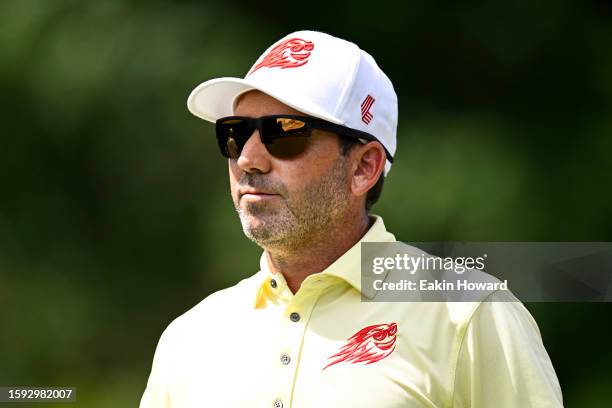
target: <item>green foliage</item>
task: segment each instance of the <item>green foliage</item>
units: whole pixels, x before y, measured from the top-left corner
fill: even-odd
[[[383,215],[390,230],[403,240],[610,241],[612,118],[611,9],[602,2],[473,2],[460,7],[413,1],[378,3],[373,9],[370,2],[311,2],[293,7],[277,0],[255,7],[247,2],[218,2],[21,0],[0,4],[0,81],[3,117],[0,163],[0,385],[77,385],[80,407],[134,407],[145,386],[156,341],[167,323],[209,294],[256,272],[260,250],[243,236],[229,196],[226,163],[217,152],[212,126],[192,117],[185,108],[186,97],[198,82],[217,76],[242,76],[261,51],[286,32],[306,28],[320,29],[354,41],[373,55],[391,78],[399,95],[400,119],[396,160],[374,212]],[[611,332],[606,323],[610,305],[530,304],[561,381],[568,406],[597,407],[611,400],[605,384],[612,358],[608,348]]]

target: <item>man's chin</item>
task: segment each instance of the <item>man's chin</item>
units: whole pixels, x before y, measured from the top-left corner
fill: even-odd
[[[275,225],[279,223],[278,214],[270,213],[257,213],[255,214],[242,212],[240,217],[244,230],[264,230],[274,228]]]
[[[286,222],[283,222],[278,216],[278,214],[246,214],[242,213],[240,218],[245,235],[254,242],[261,246],[279,239],[279,235],[283,235],[282,231],[284,226],[286,228]]]

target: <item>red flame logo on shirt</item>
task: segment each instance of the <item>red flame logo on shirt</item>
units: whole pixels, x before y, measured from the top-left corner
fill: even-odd
[[[368,326],[360,330],[348,339],[345,344],[341,347],[339,352],[329,357],[327,357],[333,360],[322,369],[325,369],[330,366],[344,361],[353,363],[365,362],[369,364],[376,362],[386,357],[392,353],[395,347],[397,328],[397,323],[394,322],[389,324],[381,324]]]
[[[292,38],[281,42],[271,49],[267,55],[255,66],[253,68],[249,74],[251,74],[263,67],[278,67],[282,69],[299,67],[307,63],[312,51],[314,48],[314,44],[310,41],[305,40],[298,38]]]

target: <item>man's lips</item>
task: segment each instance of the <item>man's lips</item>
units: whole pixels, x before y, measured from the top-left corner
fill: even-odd
[[[251,201],[257,201],[270,199],[279,196],[277,194],[255,190],[245,190],[239,192],[239,198]]]

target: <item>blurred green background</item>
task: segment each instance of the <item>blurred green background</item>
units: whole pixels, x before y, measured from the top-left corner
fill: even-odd
[[[244,238],[229,195],[226,162],[217,151],[212,126],[189,115],[185,105],[188,94],[200,81],[219,76],[242,76],[265,48],[290,31],[315,28],[353,41],[372,54],[392,80],[399,97],[400,119],[396,160],[375,213],[383,215],[388,228],[404,241],[465,240],[500,241],[612,241],[612,46],[612,5],[605,1],[467,1],[460,5],[436,1],[265,2],[229,1],[130,1],[14,0],[0,3],[0,78],[2,122],[0,166],[0,385],[61,385],[78,387],[78,407],[136,407],[148,376],[155,345],[166,324],[212,292],[231,285],[257,271],[260,249]],[[527,304],[536,318],[562,386],[567,407],[611,407],[611,304],[550,304]]]

